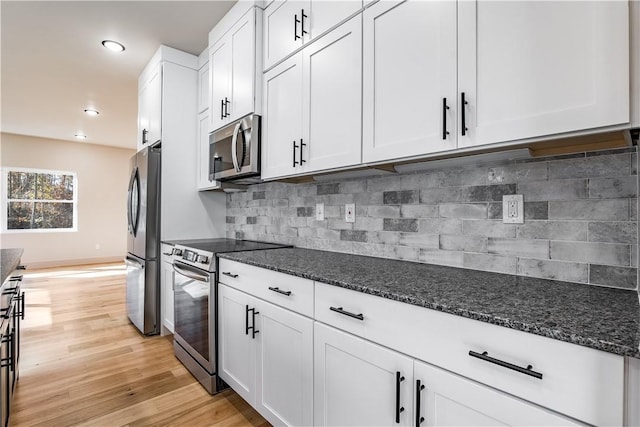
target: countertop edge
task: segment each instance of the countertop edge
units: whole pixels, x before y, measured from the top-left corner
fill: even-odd
[[[20,260],[24,252],[23,248],[2,248],[2,261],[0,281],[0,285],[4,283],[4,282],[16,268],[20,264]],[[15,259],[6,260],[5,256],[11,257]]]

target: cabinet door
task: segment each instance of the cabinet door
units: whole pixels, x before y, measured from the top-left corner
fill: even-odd
[[[363,5],[362,0],[345,0],[339,1],[311,0],[310,11],[307,16],[310,22],[310,33],[306,36],[311,39],[315,39],[361,9]]]
[[[302,55],[298,54],[283,62],[264,74],[264,115],[263,120],[262,175],[264,179],[289,175],[302,170],[299,164],[300,139],[302,138]]]
[[[244,15],[242,19],[233,26],[228,37],[231,44],[231,71],[230,94],[231,102],[228,109],[231,121],[254,112],[254,88],[256,68],[255,63],[255,8],[251,8],[249,12]]]
[[[256,346],[252,331],[246,328],[252,326],[255,317],[249,309],[256,307],[254,298],[224,285],[219,285],[218,296],[218,329],[219,333],[218,366],[219,376],[226,382],[244,399],[250,404],[255,405],[255,388]]]
[[[407,0],[378,2],[364,11],[363,37],[364,41],[363,54],[363,162],[370,162],[393,159],[452,149],[456,148],[456,2]]]
[[[458,138],[460,147],[521,139],[625,123],[629,122],[629,30],[627,2],[549,2],[527,1],[510,2],[492,1],[481,2],[465,1],[458,4],[459,47],[458,54],[459,93],[465,93],[465,115],[466,135]]]
[[[199,69],[198,74],[198,114],[209,108],[209,93],[210,89],[209,82],[209,64],[208,62]]]
[[[229,122],[228,112],[230,100],[231,60],[232,49],[229,37],[224,37],[210,49],[210,61],[209,59],[211,96],[210,105],[210,131],[216,130],[225,124]]]
[[[276,0],[268,6],[263,15],[263,53],[264,69],[268,69],[282,59],[294,51],[302,46],[305,35],[302,32],[302,13],[303,9],[307,11],[306,16],[310,8],[310,1],[288,0]],[[308,31],[308,27],[309,23],[308,18],[304,18],[305,31]]]
[[[161,264],[161,306],[162,324],[170,333],[174,334],[174,301],[173,294],[174,274],[171,260],[167,257],[163,257],[163,260]]]
[[[153,71],[143,86],[139,91],[138,98],[138,151],[143,148],[161,139],[161,123],[162,101],[162,64],[159,64]]]
[[[412,396],[413,360],[400,354],[333,328],[314,322],[314,426],[384,426],[411,425],[413,412]],[[403,380],[399,382],[399,391],[397,387],[397,372]],[[395,418],[399,410],[399,423]]]
[[[362,23],[361,16],[356,16],[324,37],[303,49],[303,112],[302,117],[303,143],[299,157],[305,161],[305,171],[311,171],[328,169],[360,163],[362,138],[361,126],[362,90]]]
[[[416,361],[414,367],[414,376],[415,380],[413,385],[416,395],[416,425],[431,426],[494,426],[498,425],[521,426],[574,426],[583,425],[574,420],[562,416],[475,382],[424,363]],[[419,392],[417,380],[424,387]],[[420,418],[424,418],[423,423],[418,423]]]
[[[309,426],[313,424],[313,321],[307,318],[269,303],[260,303],[259,315],[258,355],[256,409],[274,425]]]

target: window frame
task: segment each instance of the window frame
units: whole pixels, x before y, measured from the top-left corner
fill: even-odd
[[[15,233],[55,233],[78,232],[78,177],[76,172],[58,170],[33,168],[13,167],[2,167],[0,170],[2,177],[0,208],[2,213],[1,227],[2,233],[12,234]],[[8,229],[8,223],[9,219],[7,210],[9,201],[8,196],[8,178],[9,172],[33,173],[38,174],[65,175],[71,175],[73,178],[73,199],[70,201],[57,200],[58,203],[71,203],[73,206],[72,228],[43,228],[21,229]],[[37,199],[30,200],[34,202],[40,201],[57,203],[55,201],[49,201]],[[25,199],[10,199],[13,200],[27,200]]]

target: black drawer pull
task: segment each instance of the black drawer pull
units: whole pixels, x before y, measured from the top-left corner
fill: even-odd
[[[222,272],[223,275],[233,278],[237,278],[238,276],[238,274],[233,274],[230,272]]]
[[[18,275],[14,276],[10,276],[9,281],[22,281],[23,279],[23,275]]]
[[[28,268],[24,265],[18,265],[16,268],[16,270],[25,270]]]
[[[277,287],[268,287],[268,289],[275,292],[284,295],[289,296],[293,293],[290,291],[285,291],[281,290]]]
[[[417,380],[416,383],[416,414],[415,427],[420,427],[420,425],[424,422],[425,418],[421,415],[421,393],[425,388],[425,386],[421,384],[421,380]]]
[[[400,414],[404,411],[404,407],[401,406],[400,403],[401,396],[400,395],[401,382],[405,380],[405,377],[400,375],[402,374],[398,370],[396,373],[396,391],[395,414],[395,421],[396,423],[400,423]]]
[[[491,357],[488,354],[488,352],[478,353],[473,351],[469,351],[469,355],[494,364],[534,377],[538,379],[542,379],[544,374],[534,371],[532,365],[529,365],[525,368]]]
[[[364,320],[364,317],[362,313],[358,314],[356,314],[346,311],[341,307],[330,307],[330,310],[347,316],[355,318],[359,320]]]

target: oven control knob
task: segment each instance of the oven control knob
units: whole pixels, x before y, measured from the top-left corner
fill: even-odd
[[[173,250],[172,254],[177,256],[181,256],[183,251],[182,250],[177,248],[173,248]]]
[[[209,260],[207,256],[201,255],[199,255],[198,258],[198,262],[202,263],[203,264],[207,264]]]

